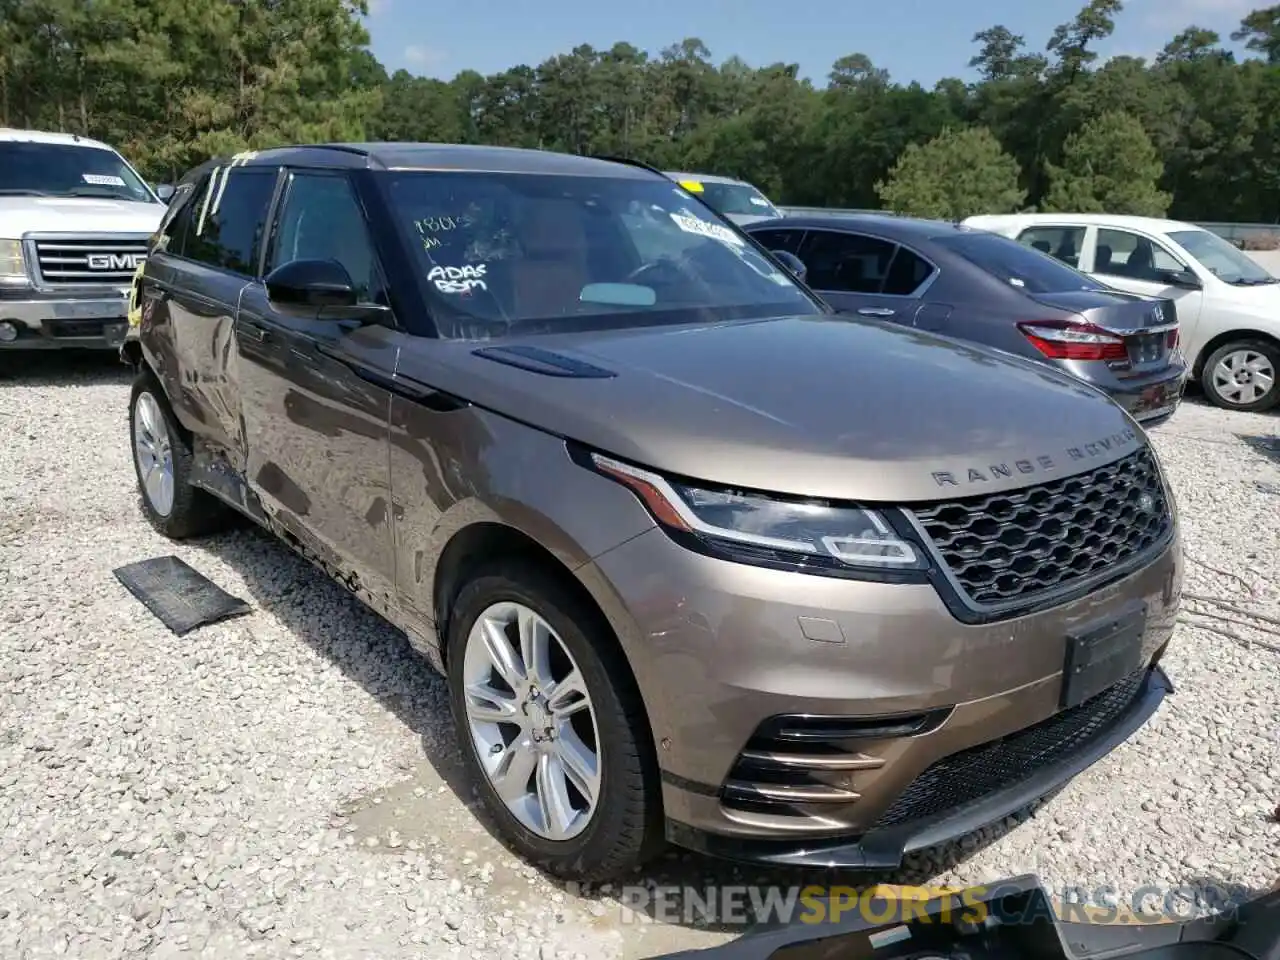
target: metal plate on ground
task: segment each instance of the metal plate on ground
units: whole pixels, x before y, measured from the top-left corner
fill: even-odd
[[[1146,604],[1139,602],[1102,621],[1096,621],[1068,634],[1060,706],[1065,709],[1075,706],[1100,693],[1138,669],[1142,662],[1142,647],[1147,617]]]
[[[177,636],[182,636],[199,627],[248,613],[251,609],[248,603],[226,592],[176,556],[165,556],[142,561],[117,568],[113,572],[122,585],[139,600]]]

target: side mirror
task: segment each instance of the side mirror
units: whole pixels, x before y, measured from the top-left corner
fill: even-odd
[[[295,260],[277,267],[264,280],[271,303],[281,306],[316,309],[331,307],[355,307],[359,298],[353,280],[343,265],[335,260]]]
[[[771,254],[785,266],[790,273],[798,280],[803,283],[807,275],[807,267],[801,259],[788,251],[782,250],[771,250]]]
[[[162,184],[155,187],[155,192],[159,199],[167,203],[174,195],[175,189],[172,184]]]
[[[1173,286],[1185,289],[1203,289],[1203,284],[1194,272],[1188,269],[1183,270],[1169,271],[1166,275],[1169,283]]]

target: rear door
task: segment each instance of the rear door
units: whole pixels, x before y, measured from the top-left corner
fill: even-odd
[[[234,320],[241,292],[253,278],[264,235],[266,214],[277,179],[277,170],[266,167],[225,166],[214,169],[198,183],[189,201],[175,214],[149,258],[140,294],[144,323],[165,335],[147,340],[161,346],[163,353],[153,358],[172,406],[183,424],[226,455],[234,469],[243,469],[244,442],[234,342]]]
[[[344,579],[354,573],[358,583],[346,582],[384,610],[393,603],[394,565],[391,533],[389,443],[390,391],[384,386],[393,380],[400,336],[389,318],[388,325],[362,326],[349,319],[332,319],[315,310],[280,309],[270,301],[264,281],[256,279],[243,292],[236,327],[248,449],[247,480],[277,522],[329,562]],[[388,305],[385,286],[360,202],[346,171],[296,170],[286,174],[261,277],[291,260],[332,259],[344,265],[366,302]]]
[[[921,296],[938,273],[934,265],[914,251],[888,240],[851,231],[827,229],[809,229],[806,234],[797,254],[807,267],[807,284],[838,311],[908,325],[914,324]]]

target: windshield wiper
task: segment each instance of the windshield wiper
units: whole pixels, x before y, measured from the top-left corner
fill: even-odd
[[[128,192],[120,192],[104,186],[95,187],[78,187],[65,191],[63,195],[73,197],[90,197],[107,199],[140,200],[135,195]]]
[[[1234,285],[1252,286],[1257,285],[1270,285],[1280,283],[1280,279],[1274,277],[1254,278],[1248,278],[1242,277],[1230,282]]]
[[[7,196],[37,196],[46,197],[52,195],[47,191],[25,188],[0,188],[0,195]]]

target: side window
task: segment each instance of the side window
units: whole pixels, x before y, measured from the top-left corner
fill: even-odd
[[[750,234],[759,243],[768,250],[783,250],[793,254],[798,254],[798,250],[805,231],[797,229],[771,229],[762,231],[755,231]]]
[[[934,271],[933,265],[909,249],[900,246],[890,263],[881,293],[889,295],[909,296],[915,293]]]
[[[290,178],[267,262],[267,272],[287,262],[303,259],[335,260],[346,267],[363,301],[375,297],[381,301],[382,288],[363,210],[346,176],[314,173],[293,173]]]
[[[1186,268],[1162,246],[1146,238],[1127,231],[1112,229],[1099,229],[1094,258],[1094,273],[1156,283],[1166,283],[1169,274]]]
[[[194,260],[250,277],[255,276],[265,232],[268,209],[275,185],[277,172],[274,168],[225,167],[214,171],[207,190],[196,196],[194,229],[189,230],[184,255]]]
[[[1050,255],[1071,266],[1078,268],[1080,255],[1084,242],[1086,227],[1048,226],[1038,226],[1023,231],[1017,238],[1020,243]]]
[[[798,256],[806,263],[808,284],[816,290],[855,293],[877,293],[881,291],[894,250],[895,245],[887,241],[860,235],[811,229],[807,234]]]

